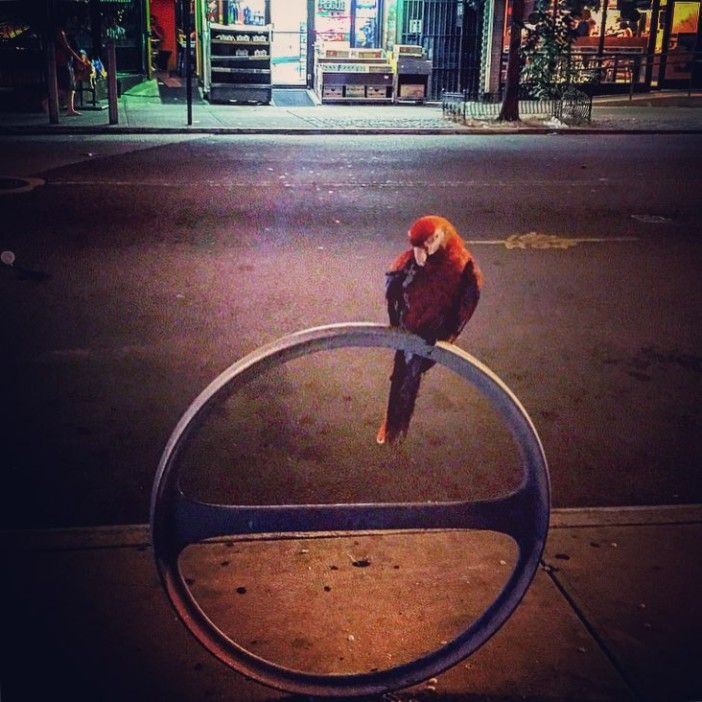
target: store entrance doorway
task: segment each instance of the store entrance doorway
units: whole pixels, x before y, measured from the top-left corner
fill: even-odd
[[[308,83],[308,0],[270,0],[270,21],[272,25],[271,64],[271,79],[273,86],[306,87]]]

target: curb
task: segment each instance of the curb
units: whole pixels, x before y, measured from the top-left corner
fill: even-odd
[[[32,529],[12,529],[0,530],[0,551],[64,551],[94,549],[133,548],[146,549],[151,547],[150,524],[126,524],[119,525]],[[702,504],[566,508],[551,509],[549,531],[561,529],[603,527],[643,527],[697,524],[702,523]],[[313,535],[289,533],[285,538],[325,538],[342,535],[342,532],[320,532]],[[275,534],[264,537],[236,537],[241,541],[275,539]],[[392,533],[416,533],[418,530],[398,530]],[[383,532],[354,532],[354,536],[365,534],[378,534]],[[212,541],[230,541],[232,537],[223,537]]]
[[[652,135],[658,134],[679,135],[689,135],[702,134],[702,128],[583,128],[558,129],[550,128],[506,128],[502,129],[440,128],[253,128],[157,127],[122,127],[118,126],[70,127],[55,126],[57,127],[0,127],[0,136],[37,135],[141,135],[174,134],[247,135],[261,135],[265,136],[284,135],[290,136],[329,135],[403,135],[414,136],[483,135],[487,136],[506,135]]]

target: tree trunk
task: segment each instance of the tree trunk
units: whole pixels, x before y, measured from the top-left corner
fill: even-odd
[[[497,121],[519,121],[519,107],[518,103],[521,62],[519,51],[521,43],[521,33],[524,16],[524,0],[513,0],[510,29],[510,37],[505,89],[502,105]]]

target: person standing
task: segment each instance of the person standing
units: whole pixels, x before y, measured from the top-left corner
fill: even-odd
[[[71,46],[64,28],[60,25],[54,34],[56,73],[59,95],[64,97],[66,104],[66,116],[78,116],[82,114],[75,109],[75,102],[76,82],[73,62],[82,63],[83,59]],[[44,98],[42,105],[44,111],[48,112],[48,98]]]
[[[163,66],[161,59],[165,37],[165,32],[161,26],[158,19],[155,15],[150,14],[150,49],[151,71],[154,72],[157,70],[166,70],[167,66]]]

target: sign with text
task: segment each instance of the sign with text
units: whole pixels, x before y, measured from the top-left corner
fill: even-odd
[[[322,15],[327,15],[333,13],[346,13],[346,0],[317,0],[317,12]]]

